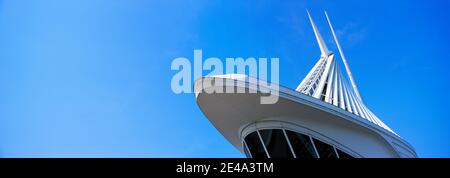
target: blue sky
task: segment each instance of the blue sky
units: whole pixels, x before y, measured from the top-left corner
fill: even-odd
[[[203,49],[203,57],[280,57],[280,84],[294,89],[321,55],[304,9],[309,8],[330,49],[336,51],[322,11],[327,10],[337,31],[359,89],[368,107],[386,123],[414,146],[421,157],[450,157],[450,124],[448,104],[450,100],[447,90],[450,86],[447,54],[450,44],[449,1],[340,1],[254,0],[245,1],[229,0],[66,0],[0,0],[0,156],[5,157],[243,157],[209,122],[197,107],[193,94],[175,95],[170,88],[171,77],[177,72],[169,70],[172,60],[177,57],[193,58],[193,49]]]

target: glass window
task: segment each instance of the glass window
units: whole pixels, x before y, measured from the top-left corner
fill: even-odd
[[[261,130],[259,131],[264,144],[271,158],[293,158],[293,155],[288,144],[285,136],[282,130],[278,129],[272,129],[270,130]]]
[[[245,143],[246,143],[251,154],[253,158],[267,158],[267,155],[265,151],[258,135],[257,132],[253,132],[245,137]]]
[[[333,147],[333,146],[327,144],[318,140],[313,138],[313,141],[318,153],[320,156],[320,158],[337,158],[336,152],[335,151]]]
[[[310,139],[309,136],[308,136],[298,133],[286,130],[286,133],[288,137],[294,151],[297,158],[317,158],[317,156],[314,149]]]
[[[336,149],[340,159],[349,159],[354,158],[354,157],[338,149]]]
[[[243,149],[245,154],[247,158],[252,158],[252,157],[249,151],[248,152],[248,148],[244,140],[243,145]]]

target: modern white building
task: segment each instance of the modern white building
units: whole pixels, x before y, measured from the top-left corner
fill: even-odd
[[[309,19],[321,52],[320,58],[311,70],[295,90],[281,86],[279,86],[279,101],[275,104],[260,104],[260,98],[263,94],[259,91],[244,93],[218,93],[210,94],[203,92],[199,82],[221,79],[227,81],[220,85],[209,86],[222,88],[233,87],[242,87],[248,90],[260,90],[256,87],[251,87],[262,81],[244,75],[234,74],[207,77],[197,80],[194,86],[196,99],[199,107],[212,124],[222,133],[225,138],[248,157],[259,158],[413,158],[418,156],[413,147],[378,118],[364,103],[359,92],[347,62],[327,14],[325,13],[327,19],[345,69],[340,68],[335,53],[329,50],[308,11]],[[243,84],[228,86],[230,82]]]

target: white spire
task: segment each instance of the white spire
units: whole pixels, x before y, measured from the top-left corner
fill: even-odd
[[[345,67],[348,78],[343,76],[343,71],[340,70],[340,66],[335,59],[335,54],[328,50],[313,21],[308,11],[307,12],[313,29],[320,47],[322,53],[321,57],[316,64],[296,89],[297,91],[323,101],[324,102],[338,107],[341,109],[345,110],[358,116],[395,134],[392,130],[373,114],[365,105],[362,100],[355,83],[351,72],[338,40],[328,16],[325,11],[325,14],[332,32],[335,41],[338,48]]]
[[[339,43],[336,35],[330,20],[328,16],[326,11],[325,10],[325,14],[329,25],[331,29],[332,33],[333,36],[337,46],[342,59],[348,76],[352,86],[358,98],[358,99],[362,101],[362,99],[360,95],[359,90],[358,90],[355,82],[353,78],[352,74],[345,57],[341,47]]]
[[[315,34],[316,39],[319,45],[321,52],[321,56],[327,57],[325,56],[327,56],[331,53],[328,49],[317,28],[308,10],[307,9],[307,13],[313,29]]]

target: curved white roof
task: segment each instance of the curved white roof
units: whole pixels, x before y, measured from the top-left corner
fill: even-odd
[[[195,96],[199,107],[208,119],[220,132],[231,143],[238,149],[242,151],[242,142],[243,130],[251,125],[261,128],[261,123],[267,121],[275,121],[298,125],[320,135],[324,135],[334,140],[336,144],[345,146],[351,149],[362,157],[417,157],[413,147],[397,135],[361,117],[335,106],[299,92],[279,85],[278,89],[268,88],[258,85],[261,81],[244,75],[236,74],[227,74],[206,77],[196,80],[194,86]],[[278,102],[274,104],[260,104],[261,96],[265,95],[261,91],[273,90],[279,98]],[[244,88],[249,92],[241,93],[209,93],[203,91],[207,89],[210,91],[229,88]],[[385,154],[381,151],[387,149],[391,152],[396,152],[397,156]],[[205,87],[202,83],[211,83],[218,80],[224,81]],[[281,128],[286,128],[286,125],[282,125]]]

